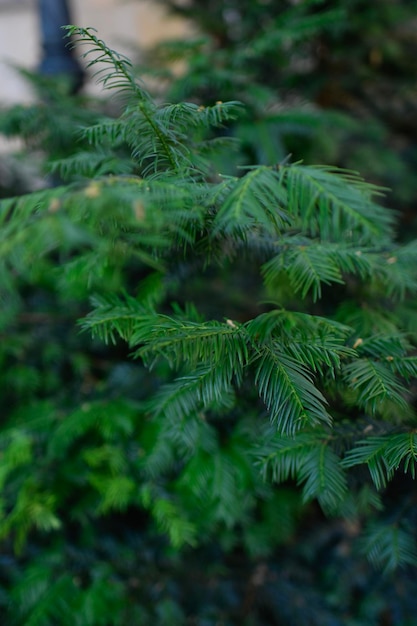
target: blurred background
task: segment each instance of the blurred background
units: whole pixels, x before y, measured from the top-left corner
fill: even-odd
[[[153,45],[162,38],[180,36],[186,28],[184,20],[168,15],[162,6],[156,3],[127,0],[71,0],[69,3],[73,22],[79,26],[96,28],[103,39],[112,47],[116,48],[121,52],[129,54],[139,45],[145,48]],[[33,93],[28,84],[19,74],[16,67],[34,70],[38,67],[41,56],[41,49],[38,6],[38,0],[0,0],[0,106],[18,102],[30,102],[33,98]]]

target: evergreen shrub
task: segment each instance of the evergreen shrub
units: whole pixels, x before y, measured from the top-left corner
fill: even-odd
[[[1,494],[0,533],[3,543],[0,594],[1,623],[15,625],[247,624],[379,624],[388,611],[393,624],[411,624],[415,603],[407,575],[417,562],[413,481],[416,469],[417,441],[414,401],[417,360],[415,349],[416,241],[403,245],[396,240],[394,213],[377,203],[382,191],[351,171],[287,161],[244,168],[238,176],[223,175],[216,169],[219,151],[227,156],[234,143],[212,132],[240,115],[240,102],[162,104],[154,101],[136,77],[128,60],[107,47],[92,30],[69,27],[68,33],[87,46],[90,68],[100,62],[98,80],[124,97],[125,108],[117,119],[103,117],[81,130],[81,151],[55,162],[55,171],[75,182],[2,201],[0,238],[2,410],[0,477]],[[380,605],[385,581],[367,565],[361,554],[388,576],[399,568]],[[398,610],[398,584],[408,600]]]

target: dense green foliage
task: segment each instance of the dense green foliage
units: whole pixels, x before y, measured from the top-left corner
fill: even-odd
[[[366,178],[395,190],[390,197],[390,205],[400,208],[408,225],[415,222],[416,199],[414,177],[417,159],[417,101],[415,90],[417,71],[413,60],[417,50],[415,23],[417,4],[416,0],[349,0],[279,0],[256,2],[249,0],[158,0],[169,10],[190,20],[194,36],[189,39],[164,42],[145,56],[144,71],[153,66],[166,78],[172,100],[191,99],[206,104],[218,99],[238,99],[246,103],[246,116],[234,125],[234,131],[242,140],[242,154],[236,157],[237,161],[267,163],[286,157],[288,153],[309,163],[326,162],[361,171]],[[184,70],[179,78],[178,71],[168,76],[167,61],[181,59]]]
[[[417,563],[415,498],[409,484],[414,480],[417,445],[414,400],[417,242],[401,245],[396,239],[394,213],[378,204],[380,190],[349,171],[284,160],[245,168],[239,176],[219,174],[218,164],[227,159],[233,141],[212,131],[240,118],[242,106],[237,102],[160,104],[136,80],[129,62],[106,47],[91,30],[69,29],[87,47],[92,66],[101,60],[99,79],[124,97],[125,107],[118,119],[102,116],[81,131],[80,150],[56,161],[54,170],[70,184],[2,201],[0,208],[2,423],[0,446],[2,564],[0,606],[2,622],[8,626],[221,624],[378,625],[388,615],[391,624],[412,624],[416,607],[408,575]],[[399,604],[399,587],[406,600]]]

